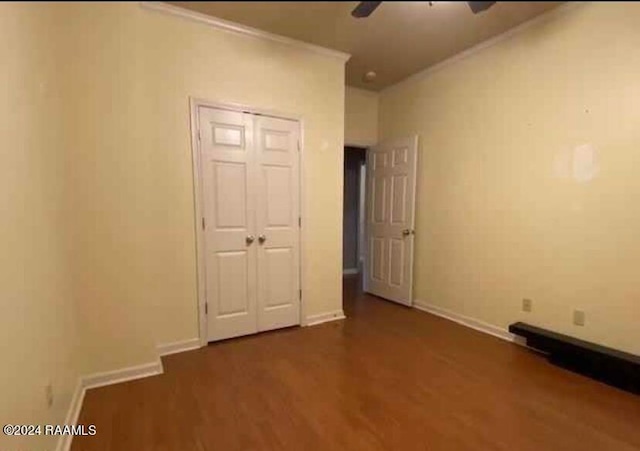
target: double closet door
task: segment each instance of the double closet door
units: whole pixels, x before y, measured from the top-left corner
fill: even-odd
[[[299,195],[299,122],[238,111],[232,111],[200,106],[198,110],[201,187],[202,191],[206,293],[207,334],[208,342],[300,324]]]

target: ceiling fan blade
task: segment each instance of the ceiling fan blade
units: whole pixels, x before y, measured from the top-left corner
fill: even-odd
[[[361,1],[358,5],[351,13],[353,17],[360,18],[364,18],[369,16],[383,1]]]
[[[474,14],[484,11],[488,9],[497,2],[494,1],[492,2],[467,2],[470,8]]]

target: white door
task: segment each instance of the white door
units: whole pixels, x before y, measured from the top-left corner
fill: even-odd
[[[367,151],[367,219],[366,223],[367,247],[364,287],[366,292],[406,305],[412,305],[415,200],[417,156],[417,136],[380,144]]]
[[[204,232],[207,316],[208,341],[224,339],[256,332],[257,312],[257,246],[251,237],[255,235],[255,213],[254,138],[254,120],[251,114],[200,107],[199,114],[201,163],[200,167],[202,184],[204,209]]]
[[[207,341],[213,341],[299,324],[299,236],[298,217],[299,213],[298,122],[269,118],[248,113],[223,110],[200,106],[198,111],[200,146],[200,174],[202,194],[205,273],[205,293],[207,309]]]
[[[257,214],[258,258],[258,330],[262,331],[299,324],[300,311],[299,276],[299,177],[298,122],[262,116],[257,116],[256,121]]]

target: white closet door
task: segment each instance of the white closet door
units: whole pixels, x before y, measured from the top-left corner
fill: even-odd
[[[257,332],[257,242],[252,242],[251,236],[255,234],[255,228],[254,122],[251,114],[199,107],[200,163],[205,219],[204,229],[206,278],[206,298],[208,306],[207,322],[208,342]]]
[[[299,324],[300,311],[299,278],[300,265],[299,252],[299,122],[262,116],[256,116],[256,137],[257,197],[256,210],[257,214],[258,256],[258,330],[262,331]]]
[[[365,275],[365,291],[396,302],[407,305],[412,305],[415,200],[417,156],[417,136],[377,145],[367,152],[367,176],[368,180],[367,193],[367,259]]]

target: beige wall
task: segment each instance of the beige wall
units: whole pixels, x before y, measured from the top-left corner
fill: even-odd
[[[342,182],[344,101],[344,61],[277,43],[220,31],[199,23],[128,4],[69,5],[71,36],[69,60],[77,88],[72,127],[78,129],[74,146],[80,180],[76,200],[81,209],[78,233],[83,244],[78,249],[78,296],[85,340],[85,372],[101,371],[155,360],[154,346],[198,337],[193,194],[189,115],[189,96],[220,102],[240,103],[299,115],[304,118],[304,207],[307,217],[304,233],[304,312],[306,316],[341,310]]]
[[[0,111],[3,163],[0,167],[3,255],[0,261],[0,327],[4,357],[0,380],[0,417],[4,423],[62,423],[79,376],[157,361],[156,345],[198,338],[193,190],[188,97],[245,104],[302,116],[304,123],[304,270],[305,317],[341,310],[342,182],[344,115],[344,61],[277,43],[216,30],[206,25],[141,8],[138,3],[67,3],[54,5],[0,4],[0,59],[9,63],[0,73],[3,101]],[[55,437],[19,442],[0,435],[0,447],[52,449]],[[52,409],[45,408],[45,385],[51,380],[57,398]]]
[[[349,145],[356,146],[368,147],[377,143],[378,133],[378,105],[379,93],[347,86],[345,90],[345,117],[344,121],[345,135],[345,143]]]
[[[415,277],[415,297],[421,301],[502,327],[519,319],[568,334],[640,354],[640,286],[637,281],[640,264],[640,179],[638,175],[640,132],[640,56],[639,4],[603,2],[575,5],[495,45],[423,77],[418,77],[382,91],[379,134],[382,139],[419,133],[420,141]],[[572,159],[576,148],[584,144],[595,149],[599,172],[583,158]],[[575,307],[586,311],[586,327],[572,326],[572,312]],[[533,299],[533,313],[521,313],[521,298]]]
[[[67,167],[64,155],[64,138],[59,115],[63,92],[56,69],[60,45],[56,36],[60,30],[54,6],[29,4],[1,3],[0,8],[0,61],[4,62],[0,75],[0,154],[0,235],[2,239],[0,267],[0,351],[2,358],[0,373],[0,424],[55,424],[63,422],[78,379],[77,336],[68,250],[68,225],[66,194],[68,187],[66,183]],[[0,434],[0,449],[53,449],[57,437],[10,437]],[[46,404],[45,387],[52,383],[54,399],[51,409]]]

